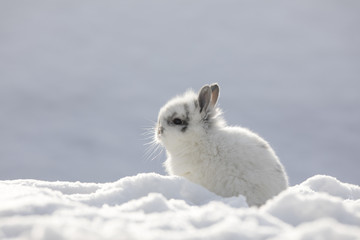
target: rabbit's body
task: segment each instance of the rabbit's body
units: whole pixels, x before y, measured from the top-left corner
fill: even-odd
[[[215,107],[219,92],[218,85],[212,85],[209,92],[201,94],[206,86],[201,90],[199,96],[192,92],[187,92],[184,96],[173,99],[160,110],[157,131],[157,138],[166,148],[168,157],[165,163],[166,170],[170,174],[182,176],[198,184],[223,197],[236,196],[240,194],[245,196],[249,205],[262,205],[269,199],[288,187],[287,177],[283,167],[267,142],[254,133],[244,128],[227,126],[221,117],[221,111]]]

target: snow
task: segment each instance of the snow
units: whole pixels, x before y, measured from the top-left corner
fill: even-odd
[[[0,239],[7,239],[360,239],[360,186],[343,183],[330,176],[318,175],[288,189],[269,201],[260,208],[249,208],[243,196],[222,198],[183,178],[172,176],[164,176],[154,173],[144,173],[107,183],[53,182],[34,180],[9,180],[0,182]]]
[[[229,124],[247,127],[266,139],[273,147],[288,172],[291,184],[297,184],[316,174],[326,174],[347,182],[360,184],[359,168],[360,128],[360,47],[360,2],[356,0],[305,0],[283,1],[214,0],[182,1],[178,0],[134,1],[121,1],[111,0],[104,2],[90,0],[20,1],[0,1],[0,180],[28,178],[52,181],[111,182],[123,177],[143,172],[163,173],[164,154],[152,161],[144,156],[145,146],[144,128],[153,126],[160,108],[171,98],[191,88],[198,90],[205,84],[219,82],[221,89],[219,102]]]
[[[81,0],[35,1],[0,1],[0,239],[296,239],[360,239],[360,164],[358,150],[360,146],[360,28],[360,2],[355,0],[339,0],[249,1],[245,0],[153,1],[105,1]],[[162,164],[166,157],[162,155],[151,161],[144,156],[146,139],[144,128],[152,127],[161,106],[174,96],[190,88],[197,90],[203,85],[218,82],[221,88],[220,105],[229,124],[247,127],[266,139],[273,147],[287,170],[292,186],[260,208],[249,208],[243,197],[222,198],[182,178],[165,176]]]

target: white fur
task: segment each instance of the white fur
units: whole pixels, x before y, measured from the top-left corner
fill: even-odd
[[[160,110],[156,135],[156,140],[166,148],[168,158],[164,164],[168,174],[182,176],[198,184],[223,197],[236,196],[240,194],[245,196],[249,205],[259,206],[288,187],[287,176],[283,167],[272,149],[267,142],[257,135],[246,128],[227,126],[221,115],[220,109],[215,106],[209,106],[208,113],[200,112],[198,96],[191,90],[171,100]],[[175,118],[185,119],[187,117],[189,121],[186,130],[180,130],[185,126],[178,126],[168,122]],[[211,116],[208,122],[204,121],[205,114],[210,114]]]

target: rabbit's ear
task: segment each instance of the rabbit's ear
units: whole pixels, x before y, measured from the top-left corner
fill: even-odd
[[[211,100],[212,94],[212,93],[211,89],[209,85],[206,85],[201,88],[201,89],[198,96],[198,100],[200,108],[200,113],[204,110],[206,113],[207,111]]]
[[[212,93],[211,94],[211,103],[212,107],[215,107],[216,104],[219,96],[219,87],[217,83],[214,83],[216,84],[212,84],[211,87],[210,85]]]

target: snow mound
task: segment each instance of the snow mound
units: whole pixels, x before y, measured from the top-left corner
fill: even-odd
[[[298,185],[291,187],[266,203],[262,208],[248,208],[244,197],[222,198],[183,178],[171,176],[163,176],[153,173],[146,173],[123,178],[118,181],[109,183],[51,182],[32,180],[18,180],[0,181],[0,239],[7,239],[360,239],[360,186],[343,183],[330,176],[315,176]]]

